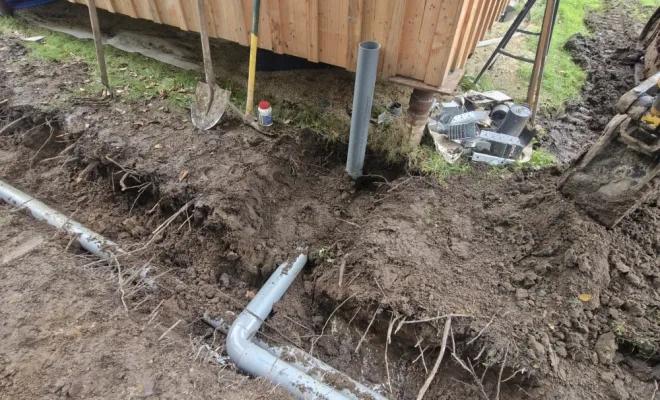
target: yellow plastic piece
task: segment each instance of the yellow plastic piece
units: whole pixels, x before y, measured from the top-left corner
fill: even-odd
[[[253,33],[251,33],[250,53],[249,60],[248,90],[247,96],[246,111],[246,115],[251,116],[253,111],[254,96],[256,73],[256,64],[258,41],[258,37]]]

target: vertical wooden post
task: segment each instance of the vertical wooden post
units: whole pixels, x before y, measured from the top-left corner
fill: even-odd
[[[534,121],[537,112],[540,90],[544,68],[551,41],[555,18],[557,10],[558,0],[547,0],[544,18],[538,45],[535,62],[533,68],[527,96],[527,103],[530,107],[532,111],[532,115],[531,120]]]
[[[99,66],[101,81],[104,86],[108,89],[110,89],[106,66],[104,57],[102,40],[95,1],[96,0],[87,0],[88,9],[89,9],[91,27],[94,39],[96,51],[97,58]]]

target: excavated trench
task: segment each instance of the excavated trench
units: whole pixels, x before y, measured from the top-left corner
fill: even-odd
[[[324,143],[311,132],[283,134],[272,141],[228,118],[212,132],[196,132],[185,114],[169,110],[162,100],[97,104],[64,95],[63,88],[81,86],[88,72],[75,62],[56,66],[26,58],[18,40],[2,37],[0,47],[12,49],[5,61],[12,71],[0,70],[0,97],[11,100],[0,107],[0,129],[21,118],[26,118],[0,136],[0,177],[131,250],[150,247],[122,261],[122,265],[148,265],[158,285],[149,292],[141,290],[127,299],[146,315],[159,306],[165,320],[191,322],[186,333],[205,337],[222,355],[216,334],[199,320],[205,314],[231,321],[245,306],[278,264],[296,255],[296,248],[307,247],[311,260],[262,328],[262,339],[273,344],[293,344],[393,398],[414,399],[440,352],[446,316],[453,315],[449,348],[427,397],[441,399],[522,398],[650,398],[658,373],[657,354],[660,264],[657,254],[660,239],[658,199],[652,199],[613,231],[606,231],[559,195],[555,188],[562,169],[512,170],[494,176],[488,169],[474,166],[472,174],[454,177],[444,186],[431,179],[408,174],[403,167],[385,165],[374,154],[368,158],[370,179],[355,186],[343,173],[344,146]],[[587,143],[595,132],[575,126]],[[567,121],[550,121],[553,130],[560,131]],[[588,112],[608,114],[592,103]],[[151,235],[170,219],[161,235]],[[45,107],[53,98],[61,105]]]

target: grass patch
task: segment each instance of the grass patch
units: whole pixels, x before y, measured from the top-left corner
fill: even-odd
[[[632,4],[633,10],[633,17],[638,21],[644,24],[646,24],[650,18],[659,6],[657,0],[633,0]]]
[[[587,35],[588,31],[584,21],[589,12],[594,12],[600,9],[602,5],[601,0],[562,0],[559,7],[559,12],[544,72],[539,107],[546,112],[550,112],[562,109],[566,101],[579,97],[586,80],[586,73],[578,65],[574,63],[569,53],[563,48],[570,37],[576,33]],[[531,11],[532,24],[529,30],[540,31],[545,11],[545,3],[539,1]],[[522,64],[519,70],[520,77],[528,83],[530,79],[532,70],[531,64]],[[528,49],[535,54],[538,42],[538,37],[528,37],[527,42]]]
[[[462,159],[453,164],[448,163],[434,148],[426,147],[420,147],[413,150],[408,153],[408,164],[410,169],[417,171],[421,173],[435,177],[441,183],[443,183],[452,176],[471,172],[471,165],[466,161]]]
[[[529,162],[519,164],[522,166],[530,166],[534,167],[543,168],[549,167],[557,164],[556,157],[542,148],[537,148],[533,153]]]
[[[109,46],[103,46],[109,78],[111,86],[122,91],[121,96],[132,100],[159,96],[164,98],[169,105],[175,108],[181,108],[189,106],[191,102],[191,96],[200,77],[199,73],[180,69],[135,53],[128,53]],[[100,92],[102,88],[99,78],[99,73],[94,44],[92,40],[81,40],[65,34],[51,31],[30,25],[20,19],[5,17],[0,19],[0,34],[6,35],[15,33],[24,36],[45,36],[42,43],[27,42],[23,43],[31,50],[30,55],[37,59],[52,62],[63,62],[80,61],[88,64],[92,69],[93,79],[83,88],[85,92]],[[71,91],[80,94],[80,88],[70,88]]]

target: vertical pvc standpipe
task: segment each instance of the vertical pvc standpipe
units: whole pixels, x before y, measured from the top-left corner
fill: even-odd
[[[373,95],[376,81],[379,59],[380,43],[368,41],[359,43],[359,48],[353,104],[346,171],[350,175],[352,179],[356,179],[362,174],[367,144],[368,132],[373,101]]]

